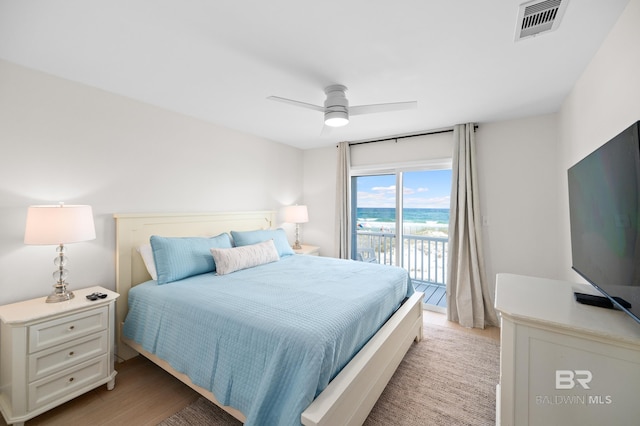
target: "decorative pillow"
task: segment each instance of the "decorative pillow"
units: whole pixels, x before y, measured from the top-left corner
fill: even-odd
[[[211,248],[210,251],[216,265],[216,273],[219,275],[225,275],[236,271],[253,267],[268,263],[274,262],[279,260],[279,256],[273,240],[269,240],[260,243],[238,247],[230,248]]]
[[[286,233],[281,227],[277,229],[269,230],[241,231],[231,231],[232,238],[236,247],[250,245],[269,240],[273,240],[275,246],[280,257],[283,257],[296,254],[295,253],[289,244]]]
[[[191,276],[215,271],[215,264],[209,250],[213,248],[232,248],[231,240],[228,234],[224,233],[211,238],[201,237],[167,237],[151,236],[150,240],[156,267],[158,284],[165,284]]]
[[[154,260],[152,248],[150,244],[146,244],[138,247],[137,250],[139,254],[140,254],[142,258],[146,268],[149,274],[153,280],[157,280],[157,273]]]

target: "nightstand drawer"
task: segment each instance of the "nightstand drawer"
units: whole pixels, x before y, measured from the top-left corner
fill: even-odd
[[[108,376],[108,354],[83,363],[79,365],[32,383],[29,386],[29,393],[28,410],[31,411],[67,396],[71,397],[73,393],[104,379]]]
[[[102,332],[74,340],[66,344],[47,349],[33,354],[29,356],[29,374],[28,378],[29,382],[36,380],[98,356],[102,354],[106,354],[108,350],[108,334],[107,330],[103,330]]]
[[[46,348],[106,329],[108,322],[108,306],[103,307],[67,316],[66,317],[29,326],[28,334],[29,336],[29,354]]]

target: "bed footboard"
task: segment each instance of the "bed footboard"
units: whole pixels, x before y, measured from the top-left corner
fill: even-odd
[[[422,297],[423,293],[415,292],[397,311],[339,374],[302,414],[301,423],[306,426],[335,425],[361,425],[365,420],[408,350],[412,342],[421,340],[423,331]]]

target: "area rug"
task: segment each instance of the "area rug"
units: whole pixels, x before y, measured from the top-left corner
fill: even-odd
[[[365,422],[367,426],[386,426],[390,425],[409,426],[444,425],[448,426],[463,425],[495,425],[495,389],[499,374],[499,343],[491,338],[473,335],[461,330],[431,325],[426,325],[423,340],[418,344],[413,344],[403,360]],[[195,425],[236,426],[241,425],[238,421],[205,399],[200,398],[189,406],[162,422],[162,426],[190,426]]]

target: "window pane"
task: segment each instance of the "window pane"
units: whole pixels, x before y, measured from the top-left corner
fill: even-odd
[[[451,182],[451,170],[429,170],[431,171],[403,172],[402,225],[403,231],[401,257],[402,266],[409,271],[415,288],[425,293],[425,303],[442,307],[446,307],[446,293],[445,289],[448,242],[448,234]]]
[[[446,238],[448,231],[451,184],[451,169],[447,170],[438,170],[407,172],[403,172],[403,229],[405,234],[438,236]]]
[[[353,259],[357,260],[395,265],[395,257],[396,201],[396,175],[386,175],[362,176],[354,177],[353,187],[356,203],[353,212],[355,216],[353,223],[357,224],[354,230],[356,232],[353,245]]]

